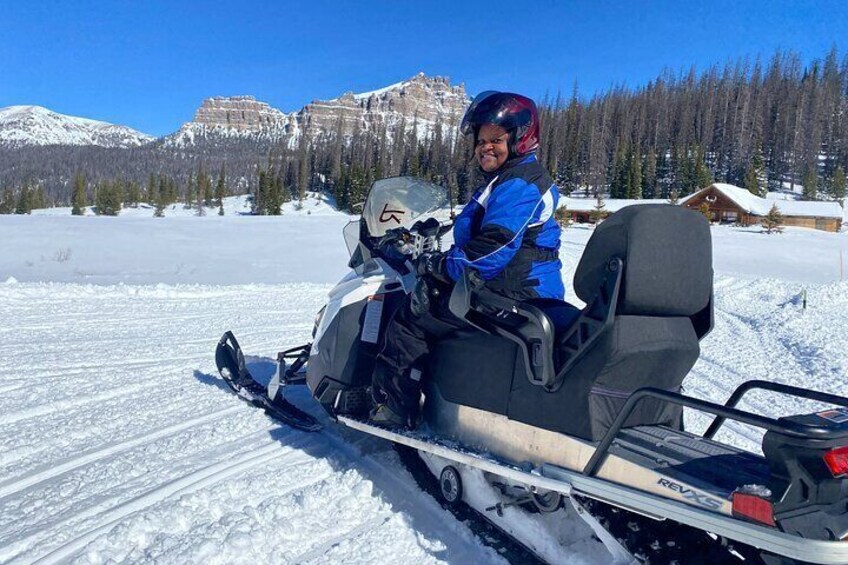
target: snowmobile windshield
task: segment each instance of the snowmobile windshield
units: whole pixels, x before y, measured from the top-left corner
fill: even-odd
[[[360,220],[356,220],[348,223],[343,230],[343,237],[350,256],[349,267],[355,269],[371,258],[371,252],[361,241],[361,233],[362,229]]]
[[[409,229],[417,220],[424,220],[440,209],[446,208],[449,204],[447,189],[415,177],[396,177],[376,181],[372,186],[364,205],[362,217],[365,221],[369,235],[373,237],[383,237],[390,229],[401,228]]]

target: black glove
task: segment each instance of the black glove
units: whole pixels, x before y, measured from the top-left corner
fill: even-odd
[[[448,283],[452,282],[447,272],[445,261],[445,255],[441,253],[424,253],[417,258],[415,263],[416,271],[419,277],[429,276],[438,281],[444,283]]]

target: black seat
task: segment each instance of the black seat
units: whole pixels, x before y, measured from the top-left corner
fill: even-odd
[[[450,300],[452,312],[488,334],[485,339],[472,333],[448,345],[437,344],[429,372],[445,400],[501,413],[517,421],[598,441],[607,430],[630,393],[647,385],[676,392],[699,355],[699,342],[712,328],[712,264],[709,226],[701,214],[676,206],[662,204],[625,207],[598,226],[588,243],[576,271],[574,285],[577,296],[588,305],[581,311],[561,301],[535,301],[519,303],[487,291],[481,283],[467,278],[456,286]],[[649,399],[640,404],[625,426],[662,424],[680,426],[681,408]],[[494,396],[508,391],[508,399],[494,401]],[[462,375],[462,382],[449,382],[458,375]],[[462,359],[475,359],[472,367]]]

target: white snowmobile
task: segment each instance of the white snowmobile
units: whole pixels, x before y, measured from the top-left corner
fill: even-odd
[[[439,485],[446,501],[462,500],[461,468],[477,468],[505,494],[503,502],[490,510],[500,512],[504,505],[529,503],[545,513],[571,505],[609,549],[615,562],[782,562],[848,563],[848,398],[765,381],[747,381],[722,405],[681,394],[681,383],[699,356],[699,342],[713,327],[711,234],[702,214],[667,204],[630,206],[612,215],[595,229],[577,268],[573,287],[586,306],[581,311],[564,302],[546,299],[517,302],[491,292],[471,271],[455,285],[449,298],[450,311],[469,325],[434,344],[424,368],[423,422],[416,431],[393,431],[369,424],[371,374],[382,331],[392,313],[417,284],[412,262],[420,253],[437,250],[449,226],[445,189],[408,176],[375,181],[364,204],[362,219],[348,225],[343,232],[351,254],[351,272],[330,292],[328,304],[317,314],[312,343],[281,353],[279,370],[267,388],[251,382],[236,340],[229,332],[220,340],[216,356],[222,375],[243,398],[274,413],[288,424],[310,430],[320,427],[313,417],[296,409],[282,397],[285,386],[305,383],[318,403],[339,423],[414,449],[439,463]],[[811,399],[834,406],[816,413],[773,418],[736,409],[741,397],[754,388]],[[727,419],[765,429],[760,456],[712,439]],[[716,416],[703,436],[683,430],[683,407]],[[675,546],[674,558],[659,551],[656,546]]]

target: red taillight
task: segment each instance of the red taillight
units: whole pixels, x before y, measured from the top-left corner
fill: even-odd
[[[734,492],[732,498],[732,511],[734,516],[741,517],[772,527],[776,526],[773,515],[773,506],[771,502],[755,495],[738,492]]]
[[[834,477],[838,477],[842,475],[848,474],[848,446],[836,448],[824,454],[824,460],[830,471]]]

